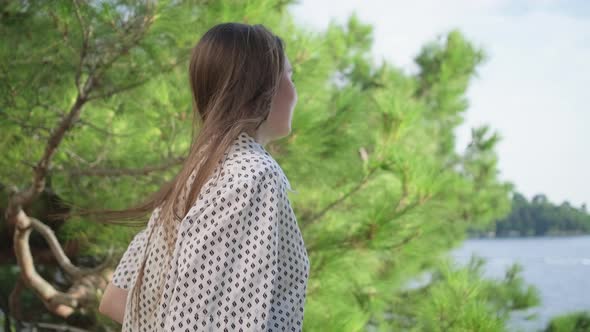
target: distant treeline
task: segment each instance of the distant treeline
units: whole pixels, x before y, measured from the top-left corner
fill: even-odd
[[[512,200],[512,209],[510,214],[504,218],[497,220],[485,229],[473,229],[469,230],[470,237],[495,237],[530,236],[550,236],[557,235],[590,234],[590,215],[585,204],[578,208],[566,201],[559,205],[549,202],[546,196],[542,194],[535,195],[530,202],[521,193],[514,193]]]

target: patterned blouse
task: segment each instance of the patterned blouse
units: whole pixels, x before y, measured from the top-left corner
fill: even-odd
[[[163,231],[156,221],[160,212],[159,207],[154,210],[146,227],[134,237],[115,270],[112,281],[115,286],[128,291],[123,331],[302,331],[307,285],[310,263],[302,236],[286,190],[293,191],[282,169],[269,153],[246,132],[241,132],[225,155],[227,159],[222,167],[218,167],[204,186],[194,204],[177,227],[177,238],[172,256],[167,255]],[[135,284],[138,269],[146,254],[147,259],[145,264],[139,303],[132,301],[131,291]],[[129,313],[137,304],[139,308],[139,317]],[[194,180],[194,170],[190,180]]]

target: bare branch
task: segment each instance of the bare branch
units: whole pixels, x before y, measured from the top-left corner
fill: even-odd
[[[106,268],[106,264],[103,263],[98,267],[91,269],[82,269],[73,265],[70,260],[65,254],[62,247],[51,228],[33,217],[29,217],[32,227],[43,236],[49,245],[52,252],[61,268],[71,277],[76,278],[80,278],[86,275],[95,273],[100,270]],[[112,247],[108,258],[112,257]]]
[[[61,317],[69,317],[75,309],[89,302],[94,298],[96,288],[104,288],[108,281],[100,275],[105,269],[106,263],[96,268],[83,270],[73,266],[63,251],[52,230],[38,220],[27,216],[21,208],[16,215],[17,220],[14,235],[14,250],[20,270],[22,281],[37,294],[49,311]],[[48,242],[52,251],[61,267],[71,276],[75,278],[74,283],[67,293],[59,291],[39,274],[36,270],[29,243],[29,239],[32,229],[38,230]],[[112,252],[111,248],[107,262],[111,260]]]

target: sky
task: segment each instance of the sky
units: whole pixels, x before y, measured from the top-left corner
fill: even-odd
[[[422,46],[455,28],[459,29],[474,46],[484,49],[489,59],[477,67],[477,75],[473,78],[467,91],[469,107],[465,114],[465,123],[456,130],[458,152],[463,151],[470,138],[470,128],[487,124],[502,137],[496,149],[499,157],[499,178],[514,183],[517,190],[530,200],[536,194],[545,194],[550,201],[558,205],[566,201],[579,208],[583,203],[590,204],[590,111],[583,96],[590,92],[590,0],[562,1],[552,0],[415,0],[410,1],[386,0],[300,0],[290,8],[298,22],[319,30],[326,29],[331,19],[342,24],[355,11],[361,21],[373,25],[373,55],[377,64],[384,60],[395,65],[408,74],[415,74],[418,69],[413,59],[419,53]]]

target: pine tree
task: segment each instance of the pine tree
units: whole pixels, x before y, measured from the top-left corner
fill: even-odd
[[[416,59],[421,72],[411,76],[387,62],[377,65],[371,61],[372,27],[352,15],[343,26],[332,22],[325,31],[311,31],[297,24],[287,10],[290,1],[91,1],[5,1],[0,9],[0,71],[0,144],[5,157],[0,160],[0,181],[6,186],[5,215],[0,231],[5,240],[1,251],[19,257],[18,262],[7,260],[2,265],[3,294],[35,291],[20,307],[13,303],[10,317],[54,323],[68,323],[98,330],[107,323],[95,314],[96,300],[115,259],[106,259],[111,248],[120,255],[137,229],[96,223],[86,218],[49,222],[45,214],[68,209],[64,201],[91,208],[122,208],[152,192],[174,173],[189,145],[191,104],[186,71],[189,51],[201,34],[218,21],[239,21],[264,24],[286,40],[286,52],[293,66],[299,99],[294,115],[292,135],[269,145],[268,149],[280,163],[297,193],[291,197],[311,260],[304,328],[310,331],[358,331],[370,324],[411,329],[496,331],[503,329],[503,320],[495,315],[508,307],[508,301],[495,300],[490,289],[509,289],[509,283],[483,286],[479,274],[442,265],[442,256],[464,239],[467,225],[485,225],[508,212],[510,184],[497,180],[497,158],[494,151],[499,136],[485,128],[474,128],[472,146],[463,154],[455,153],[453,131],[461,122],[468,105],[464,96],[470,80],[485,56],[454,30],[443,39],[427,44]],[[443,278],[416,293],[401,289],[404,283],[423,271],[446,271]],[[30,252],[47,252],[46,240],[65,247],[65,254],[47,255],[50,259],[33,258],[41,280],[25,273],[33,264],[23,259]],[[461,301],[447,300],[449,293],[482,288]],[[73,295],[73,287],[92,276],[82,299]],[[72,272],[85,265],[96,266],[102,261],[107,263],[84,276]],[[526,291],[514,286],[504,299]],[[15,232],[18,251],[11,252]],[[30,240],[26,239],[31,230],[19,227],[34,225]],[[40,233],[44,224],[55,232]],[[76,264],[63,265],[67,256]],[[70,278],[63,283],[60,270]],[[20,276],[12,267],[20,267]]]

